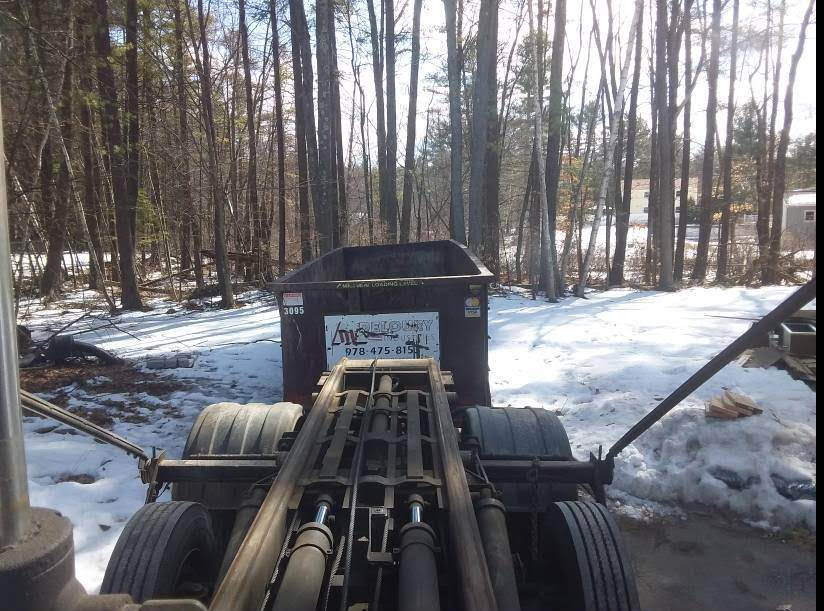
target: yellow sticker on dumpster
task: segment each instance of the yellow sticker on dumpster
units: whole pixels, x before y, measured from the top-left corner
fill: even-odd
[[[439,332],[439,316],[437,312],[412,312],[408,313],[328,315],[324,317],[327,366],[330,370],[343,356],[354,359],[371,359],[375,358],[396,359],[433,358],[438,362],[440,357]]]
[[[465,317],[470,318],[480,318],[481,314],[480,309],[481,301],[479,297],[473,296],[469,296],[465,298],[464,307]]]

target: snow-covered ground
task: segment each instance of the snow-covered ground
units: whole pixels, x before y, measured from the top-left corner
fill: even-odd
[[[789,294],[790,288],[774,287],[757,290],[741,288],[693,288],[670,294],[621,290],[592,294],[588,300],[568,299],[555,306],[514,296],[493,299],[490,315],[490,378],[495,405],[539,406],[556,411],[563,420],[577,458],[584,459],[602,443],[605,452],[623,433],[715,354],[749,327],[748,317],[761,316]],[[696,502],[731,510],[753,521],[782,526],[806,525],[815,530],[815,501],[791,501],[777,493],[775,481],[815,480],[816,394],[782,370],[747,368],[731,363],[618,456],[612,498],[642,511],[663,509],[645,501],[681,504]],[[765,409],[763,415],[731,421],[711,419],[704,415],[704,403],[726,389],[747,394]]]
[[[563,420],[579,459],[608,446],[710,357],[749,326],[747,318],[762,315],[790,293],[790,287],[760,289],[693,288],[674,293],[616,290],[551,304],[512,294],[490,299],[490,378],[495,405],[539,406],[556,411]],[[781,527],[807,526],[815,530],[815,501],[791,501],[777,493],[774,481],[815,480],[815,393],[780,369],[746,369],[730,364],[619,456],[610,498],[623,511],[638,515],[676,511],[682,504],[698,502],[731,511],[752,522]],[[157,446],[178,457],[192,421],[203,406],[217,401],[274,401],[280,397],[282,384],[279,315],[271,295],[252,293],[239,297],[247,304],[232,311],[191,311],[165,301],[154,301],[152,312],[119,315],[109,327],[107,315],[87,317],[71,328],[97,329],[78,336],[129,359],[180,352],[198,355],[193,368],[145,372],[147,376],[169,376],[185,387],[163,397],[133,389],[120,395],[102,392],[106,379],[76,383],[66,390],[70,407],[104,410],[114,419],[114,430],[147,448]],[[145,492],[137,477],[136,462],[118,451],[34,417],[24,419],[32,503],[58,508],[74,522],[78,577],[89,590],[99,587],[108,557],[126,520],[142,503]],[[748,394],[765,409],[763,415],[731,421],[706,419],[702,403],[726,388]],[[21,311],[36,337],[77,318],[88,304],[76,295],[47,311],[23,304]]]

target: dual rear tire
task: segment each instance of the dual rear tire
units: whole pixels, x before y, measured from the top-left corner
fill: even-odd
[[[210,514],[204,506],[194,502],[175,501],[171,502],[146,504],[137,511],[128,522],[118,540],[106,570],[100,593],[128,593],[137,603],[153,598],[194,598],[204,601],[208,600],[216,578],[219,562],[218,546],[214,533]]]
[[[109,561],[101,588],[101,593],[128,593],[138,602],[156,598],[193,598],[208,602],[216,585],[219,570],[237,509],[250,485],[246,483],[222,482],[175,483],[172,488],[172,502],[147,503],[131,517],[120,536]],[[283,434],[295,430],[302,415],[302,407],[292,403],[265,404],[247,404],[221,403],[208,406],[199,414],[191,430],[183,452],[183,458],[236,456],[268,458],[275,454]]]
[[[623,543],[620,531],[606,508],[598,503],[577,501],[556,502],[547,510],[546,517],[549,528],[548,549],[543,553],[554,554],[558,559],[554,564],[560,572],[562,608],[569,611],[636,611],[640,609],[637,588],[630,559]]]

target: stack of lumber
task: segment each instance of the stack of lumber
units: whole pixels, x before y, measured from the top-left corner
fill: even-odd
[[[706,403],[706,408],[705,412],[708,417],[723,419],[733,419],[761,414],[763,411],[752,399],[744,395],[726,390],[722,395],[714,398]]]
[[[787,370],[793,378],[803,381],[815,389],[816,377],[816,357],[793,355],[775,347],[758,347],[745,351],[738,360],[739,364],[744,367],[768,368],[773,366]]]

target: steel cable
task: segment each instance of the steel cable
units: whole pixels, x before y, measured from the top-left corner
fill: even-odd
[[[339,611],[347,611],[348,593],[350,578],[353,542],[360,474],[364,451],[364,439],[367,431],[368,415],[373,398],[375,387],[375,380],[377,359],[374,359],[371,366],[371,377],[370,390],[365,405],[354,459],[352,467],[352,489],[349,520],[347,533],[346,548],[344,563],[344,574]]]

